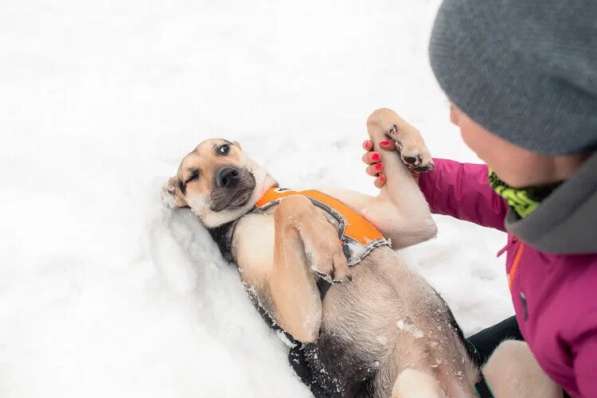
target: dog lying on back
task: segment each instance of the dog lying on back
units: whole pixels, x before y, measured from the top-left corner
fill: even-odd
[[[394,250],[435,237],[436,229],[425,200],[410,171],[426,171],[433,167],[432,159],[418,131],[404,122],[391,110],[379,109],[368,118],[367,127],[376,148],[387,135],[397,142],[401,156],[380,150],[388,179],[379,196],[374,197],[347,190],[293,191],[279,189],[277,183],[262,167],[247,157],[238,144],[221,139],[205,140],[183,159],[177,173],[164,188],[163,194],[171,207],[189,207],[209,230],[225,257],[236,264],[245,286],[266,319],[286,334],[291,344],[290,361],[301,378],[311,389],[316,397],[385,397],[404,398],[475,397],[474,389],[479,373],[469,354],[463,336],[446,304],[424,280],[405,266]],[[397,130],[397,125],[409,127]]]

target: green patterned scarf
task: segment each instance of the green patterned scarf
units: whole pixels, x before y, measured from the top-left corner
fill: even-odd
[[[509,206],[517,213],[520,218],[525,218],[534,211],[547,196],[561,184],[560,182],[543,186],[522,188],[515,188],[511,187],[505,183],[492,171],[489,172],[489,182],[494,191],[506,200]]]

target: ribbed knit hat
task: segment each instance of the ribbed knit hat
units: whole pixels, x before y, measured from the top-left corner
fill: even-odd
[[[597,147],[597,0],[444,0],[435,21],[429,48],[432,68],[440,85],[451,101],[478,123],[493,133],[519,146],[544,154],[564,154],[595,151]]]

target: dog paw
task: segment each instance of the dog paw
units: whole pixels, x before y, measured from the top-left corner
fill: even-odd
[[[319,255],[308,255],[311,270],[320,278],[331,284],[334,283],[341,283],[353,280],[344,255],[341,251],[330,256],[328,255],[323,256]]]
[[[342,242],[338,239],[336,230],[327,221],[323,221],[328,225],[321,225],[313,231],[316,233],[307,235],[303,233],[303,242],[309,267],[316,276],[330,283],[339,283],[351,280],[351,276],[347,261],[343,251]]]
[[[350,281],[351,277],[346,258],[344,254],[342,241],[339,239],[337,227],[327,218],[323,210],[317,208],[308,198],[298,195],[291,195],[281,201],[275,212],[275,217],[282,223],[282,227],[289,226],[296,231],[301,242],[306,265],[318,277],[332,283]]]
[[[397,124],[393,124],[388,127],[385,134],[396,142],[396,145],[402,162],[411,170],[418,172],[424,172],[433,170],[434,164],[431,155],[420,134],[415,128],[408,128],[400,129]]]

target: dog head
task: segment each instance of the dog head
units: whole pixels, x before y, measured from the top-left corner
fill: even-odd
[[[178,169],[177,175],[169,180],[163,191],[163,196],[166,202],[172,207],[189,207],[200,219],[207,228],[214,228],[238,218],[250,210],[265,191],[275,183],[262,167],[247,157],[238,143],[228,141],[224,139],[210,139],[202,142],[190,153],[184,157]]]

